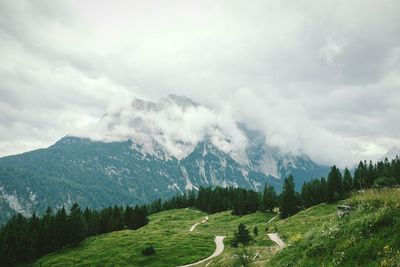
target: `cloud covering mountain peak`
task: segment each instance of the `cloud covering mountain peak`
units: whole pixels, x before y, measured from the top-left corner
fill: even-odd
[[[219,113],[207,107],[198,104],[186,97],[174,95],[170,95],[167,97],[161,98],[157,103],[136,98],[128,105],[116,109],[109,112],[103,116],[95,127],[82,134],[97,140],[110,141],[118,141],[130,139],[141,146],[141,148],[144,152],[155,155],[160,153],[160,149],[165,154],[180,159],[190,154],[198,143],[208,138],[212,144],[222,151],[230,154],[238,159],[243,157],[245,149],[247,145],[247,140],[244,134],[237,126],[236,122],[229,114]]]

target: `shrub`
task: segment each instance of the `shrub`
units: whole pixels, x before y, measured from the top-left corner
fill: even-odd
[[[245,246],[249,244],[253,239],[246,228],[246,225],[242,223],[240,223],[238,227],[238,230],[234,232],[234,237],[231,244],[232,247],[237,247],[239,243],[243,244]]]
[[[396,179],[392,177],[380,177],[373,183],[377,186],[382,187],[390,187],[396,185],[397,183]]]
[[[256,237],[258,234],[258,228],[256,225],[253,230],[253,233]]]
[[[150,247],[143,248],[141,253],[143,254],[141,255],[148,256],[155,254],[155,250],[153,246],[148,246]]]

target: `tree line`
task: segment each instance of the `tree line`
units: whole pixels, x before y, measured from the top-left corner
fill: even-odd
[[[232,210],[232,214],[237,215],[245,215],[260,210],[271,209],[271,204],[264,201],[262,192],[256,192],[252,190],[240,188],[228,187],[224,188],[220,187],[213,188],[209,187],[200,187],[197,193],[194,191],[189,191],[183,194],[175,196],[162,202],[160,198],[147,206],[149,214],[155,213],[166,210],[190,207],[194,207],[200,210],[211,214],[218,212]],[[272,195],[276,196],[275,190],[271,187],[265,186]]]
[[[63,248],[77,245],[87,237],[124,229],[138,229],[148,223],[147,215],[167,210],[190,207],[194,207],[208,213],[213,213],[230,210],[236,215],[244,215],[262,209],[263,205],[261,193],[250,190],[230,187],[226,188],[217,187],[213,189],[200,187],[197,193],[193,191],[189,191],[182,195],[177,195],[164,201],[160,199],[146,205],[132,207],[128,206],[124,207],[118,206],[105,208],[99,211],[88,208],[82,211],[78,204],[74,203],[68,211],[63,207],[54,212],[51,208],[47,209],[44,215],[40,217],[34,212],[31,217],[27,218],[20,214],[13,216],[0,230],[0,263],[9,266],[30,262],[44,255]]]
[[[29,219],[19,214],[13,216],[0,230],[0,266],[10,266],[22,263],[30,262],[44,255],[62,248],[76,245],[89,236],[125,229],[138,229],[148,223],[146,206],[124,207],[109,207],[98,211],[86,208],[83,212],[77,204],[73,204],[68,213],[64,207],[53,212],[51,208],[47,209],[45,214],[40,218],[34,213]]]
[[[347,197],[352,190],[358,190],[375,186],[392,186],[400,183],[400,160],[397,156],[395,160],[390,161],[386,159],[376,163],[361,161],[352,175],[349,169],[344,169],[343,174],[334,164],[331,168],[327,178],[323,177],[304,183],[300,193],[295,191],[294,177],[290,175],[284,180],[282,193],[278,195],[273,187],[265,185],[263,192],[256,192],[252,190],[231,187],[223,188],[200,187],[198,192],[190,191],[163,201],[159,199],[149,204],[135,207],[128,206],[124,208],[119,206],[109,207],[98,211],[87,208],[83,211],[75,203],[68,212],[64,207],[54,212],[49,208],[41,218],[34,213],[30,218],[26,218],[19,214],[12,217],[0,230],[0,262],[8,266],[31,261],[41,256],[67,246],[73,246],[80,243],[86,237],[124,229],[138,229],[148,223],[148,215],[166,210],[193,207],[208,213],[213,213],[231,210],[233,215],[243,215],[258,211],[271,211],[276,207],[280,207],[280,218],[286,218],[305,208],[325,202],[331,203]]]
[[[390,161],[386,158],[384,161],[372,162],[360,161],[352,174],[348,168],[344,169],[343,174],[336,166],[332,166],[327,178],[323,178],[312,180],[303,184],[301,191],[301,196],[302,204],[306,207],[310,207],[325,202],[332,203],[345,198],[349,196],[350,192],[354,190],[361,190],[374,187],[391,187],[400,184],[400,161],[399,156]]]
[[[373,162],[360,161],[353,173],[346,167],[342,173],[334,164],[331,168],[327,178],[323,177],[306,182],[302,186],[300,194],[295,191],[295,186],[293,177],[290,174],[284,181],[282,193],[278,197],[274,197],[270,200],[265,202],[270,203],[275,201],[274,206],[279,202],[280,214],[280,218],[286,218],[296,213],[302,209],[307,208],[322,203],[333,203],[337,201],[348,197],[351,191],[364,189],[374,187],[391,187],[396,185],[400,185],[400,160],[398,156],[390,162],[387,158],[383,161]],[[264,191],[264,198],[267,195]]]

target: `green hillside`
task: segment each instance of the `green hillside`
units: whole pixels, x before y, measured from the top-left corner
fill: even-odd
[[[289,246],[278,253],[270,262],[269,266],[400,266],[400,189],[388,189],[384,190],[369,190],[357,194],[341,203],[352,206],[353,210],[349,215],[341,217],[337,216],[334,211],[335,207],[322,204],[302,212],[284,221],[278,221],[274,225],[279,233],[289,242]]]
[[[243,222],[250,226],[261,225],[274,216],[274,213],[254,213],[243,217],[233,216],[228,212],[223,212],[207,216],[209,220],[205,223],[198,225],[193,232],[189,232],[190,227],[195,223],[200,222],[205,218],[206,214],[194,209],[180,209],[158,213],[150,216],[150,224],[137,230],[126,230],[114,232],[86,239],[79,247],[67,249],[46,256],[37,261],[33,266],[141,266],[173,266],[190,263],[205,258],[214,252],[215,246],[214,235],[226,235],[225,248],[229,252],[229,244],[235,229],[239,223]],[[153,246],[157,252],[152,256],[141,256],[141,250],[149,245]],[[259,245],[271,245],[272,243],[265,236],[258,239]]]
[[[367,190],[341,202],[340,204],[353,206],[352,213],[343,217],[338,217],[336,204],[322,204],[312,207],[284,220],[276,218],[266,223],[277,214],[258,212],[241,217],[231,215],[230,211],[209,215],[193,209],[181,209],[162,212],[150,216],[150,224],[135,231],[127,230],[115,232],[87,239],[79,247],[67,249],[46,256],[37,261],[33,266],[174,266],[191,263],[209,256],[215,250],[214,235],[225,235],[225,251],[207,266],[242,266],[244,253],[248,256],[246,260],[249,266],[396,266],[400,260],[400,239],[397,235],[400,231],[400,188],[387,190]],[[234,248],[230,246],[234,232],[240,223],[245,223],[255,240],[247,247]],[[282,251],[268,238],[267,233],[278,233],[287,245]],[[141,250],[151,244],[156,250],[155,256],[141,256]],[[208,221],[197,225],[193,232],[188,231],[192,225],[203,220],[208,215]],[[253,235],[253,230],[256,225],[258,229],[258,236]]]

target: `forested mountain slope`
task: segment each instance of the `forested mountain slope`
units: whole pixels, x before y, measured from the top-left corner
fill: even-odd
[[[180,160],[170,155],[165,155],[160,150],[158,156],[142,152],[140,145],[136,144],[129,140],[122,142],[107,142],[93,141],[87,138],[65,137],[48,148],[25,153],[19,155],[0,158],[0,222],[3,222],[13,214],[18,212],[28,216],[35,211],[41,213],[49,206],[55,208],[63,206],[70,207],[75,201],[82,207],[100,208],[114,205],[137,204],[147,203],[158,198],[166,198],[192,189],[196,190],[201,186],[230,186],[248,188],[259,191],[263,189],[265,183],[272,185],[279,191],[281,187],[281,177],[275,177],[262,172],[251,163],[239,163],[228,154],[220,150],[208,140],[198,144],[188,156]],[[327,172],[327,168],[316,165],[309,158],[291,157],[292,161],[299,164],[295,166],[281,164],[281,176],[291,172],[300,173],[298,177],[299,181],[318,177]]]

